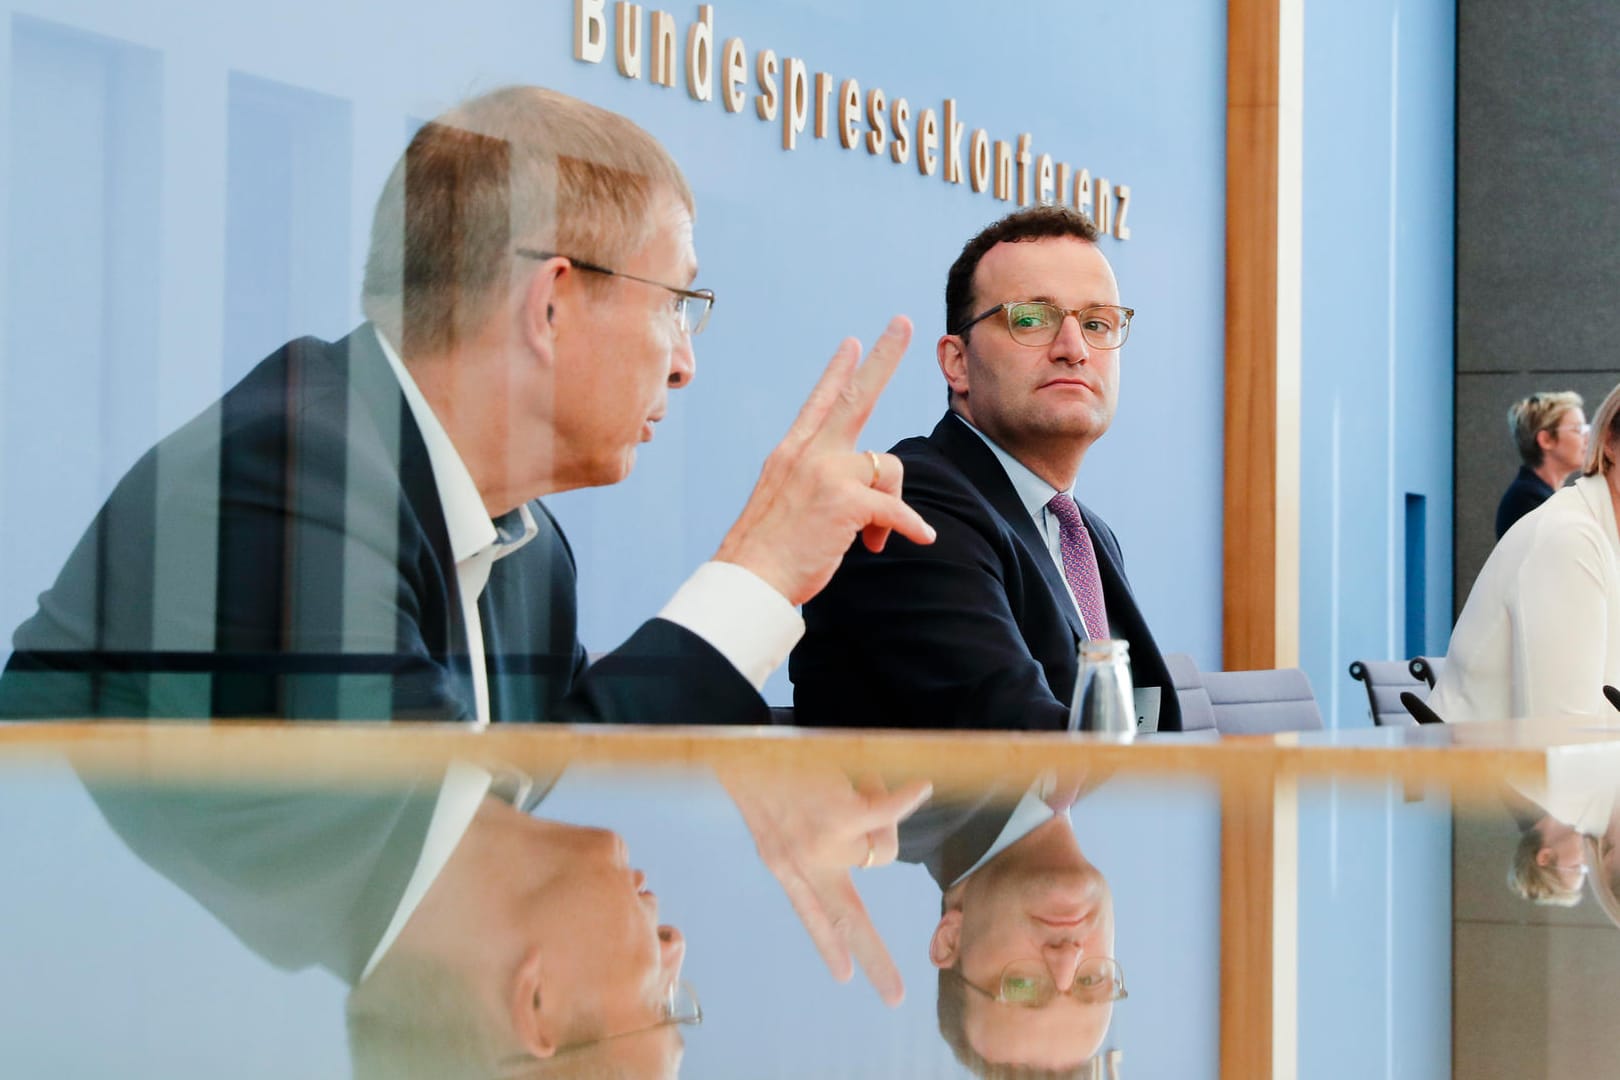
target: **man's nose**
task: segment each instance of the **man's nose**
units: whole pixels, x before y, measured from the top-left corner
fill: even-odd
[[[679,389],[691,383],[695,377],[696,363],[693,339],[690,333],[683,331],[680,338],[672,354],[668,385],[672,389]]]
[[[1049,973],[1060,992],[1067,993],[1073,985],[1078,969],[1084,958],[1084,950],[1078,942],[1068,941],[1045,946],[1044,955]]]
[[[1066,314],[1061,322],[1057,336],[1052,343],[1050,355],[1051,361],[1072,364],[1088,362],[1090,354],[1090,344],[1085,340],[1077,315]]]

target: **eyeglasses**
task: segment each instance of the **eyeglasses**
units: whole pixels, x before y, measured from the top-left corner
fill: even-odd
[[[630,280],[664,289],[674,294],[673,309],[679,329],[693,336],[700,334],[706,325],[715,300],[714,291],[707,289],[685,289],[619,271],[568,256],[526,248],[517,248],[515,252],[519,256],[539,260],[564,257],[577,269]]]
[[[1059,996],[1060,991],[1043,963],[1031,959],[1011,962],[1001,973],[997,991],[993,993],[974,984],[953,969],[947,969],[967,986],[984,996],[1000,1003],[1025,1008],[1043,1008]],[[1124,1000],[1128,997],[1121,966],[1113,958],[1093,957],[1081,961],[1067,994],[1084,1004],[1102,1004]]]
[[[662,1004],[662,1018],[651,1024],[560,1047],[552,1057],[574,1053],[617,1040],[673,1026],[695,1027],[703,1023],[702,1008],[694,987],[683,979],[672,986],[666,1000]],[[504,1077],[520,1076],[536,1064],[536,1060],[528,1055],[505,1059],[500,1066]]]
[[[1556,433],[1562,433],[1570,431],[1574,431],[1579,433],[1584,438],[1589,435],[1591,428],[1590,423],[1584,423],[1577,425],[1560,425],[1547,430]]]
[[[951,333],[962,335],[983,320],[1004,312],[1009,333],[1015,341],[1026,346],[1037,347],[1048,345],[1058,337],[1065,317],[1075,316],[1085,341],[1097,349],[1116,349],[1122,346],[1127,338],[1134,309],[1113,305],[1094,305],[1077,309],[1069,309],[1044,301],[1020,301],[1001,304],[977,315]]]

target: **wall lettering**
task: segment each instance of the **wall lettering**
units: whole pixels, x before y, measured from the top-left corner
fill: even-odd
[[[1128,219],[1133,189],[1092,175],[1089,169],[1035,150],[1035,134],[1023,131],[1013,140],[994,139],[986,128],[969,129],[955,97],[944,98],[940,109],[925,107],[915,111],[910,101],[874,85],[863,92],[859,79],[816,70],[812,83],[808,60],[763,48],[756,53],[750,87],[748,50],[742,38],[727,38],[718,56],[719,99],[726,113],[742,113],[752,92],[757,119],[781,123],[782,149],[795,151],[808,128],[816,140],[827,140],[834,125],[843,149],[864,145],[868,155],[905,166],[915,156],[917,173],[1024,207],[1036,204],[1067,204],[1092,218],[1100,233],[1125,242],[1133,234]],[[688,97],[701,104],[716,98],[715,4],[701,3],[685,33],[685,50],[678,49],[680,27],[673,13],[627,0],[616,0],[610,32],[607,0],[573,0],[572,56],[581,63],[604,63],[611,33],[616,67],[623,77],[674,87],[678,62],[683,65]]]

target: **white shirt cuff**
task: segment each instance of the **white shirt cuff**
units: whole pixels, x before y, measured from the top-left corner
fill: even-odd
[[[669,601],[658,615],[698,635],[726,658],[757,690],[762,690],[771,673],[783,663],[804,632],[804,623],[796,607],[750,570],[732,563],[713,561],[702,564]]]

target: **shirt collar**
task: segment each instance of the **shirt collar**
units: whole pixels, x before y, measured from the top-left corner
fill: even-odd
[[[1052,498],[1057,494],[1068,494],[1072,497],[1072,487],[1065,492],[1054,487],[997,444],[959,413],[953,411],[952,415],[977,435],[993,453],[1002,466],[1027,513],[1038,520]]]
[[[470,472],[441,423],[400,357],[380,329],[373,327],[381,349],[395,374],[414,420],[423,438],[445,519],[453,558],[459,564],[477,555],[493,545],[502,545],[497,557],[510,553],[535,535],[539,529],[526,503],[492,523]]]
[[[1601,530],[1615,553],[1620,555],[1620,531],[1617,526],[1612,499],[1606,476],[1602,472],[1589,476],[1583,476],[1577,479],[1573,485],[1587,502],[1591,511],[1597,519]]]

